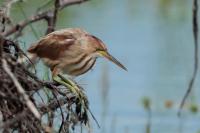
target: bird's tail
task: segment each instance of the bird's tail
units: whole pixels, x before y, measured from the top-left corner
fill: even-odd
[[[38,56],[36,54],[32,53],[29,53],[29,51],[26,55],[22,55],[22,56],[18,58],[17,62],[21,64],[23,64],[27,67],[29,67],[35,65],[39,60]]]

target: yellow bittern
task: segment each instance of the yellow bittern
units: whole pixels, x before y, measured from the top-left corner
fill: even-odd
[[[28,54],[31,61],[35,63],[38,59],[42,59],[42,60],[50,69],[52,73],[52,79],[68,87],[75,85],[69,80],[67,80],[62,77],[61,77],[60,73],[66,74],[70,76],[78,76],[85,73],[92,68],[95,63],[96,59],[99,57],[104,57],[111,61],[120,67],[125,70],[127,70],[120,62],[111,55],[109,53],[105,45],[101,40],[94,36],[79,28],[66,28],[68,29],[64,29],[53,32],[45,36],[38,41],[35,45],[31,46],[28,50]],[[58,78],[60,79],[62,80],[58,80]]]

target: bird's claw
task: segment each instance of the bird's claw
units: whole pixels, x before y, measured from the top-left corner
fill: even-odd
[[[67,79],[63,76],[59,74],[58,76],[53,77],[53,79],[56,83],[57,82],[62,85],[66,87],[73,93],[77,96],[78,96],[79,100],[82,101],[80,100],[84,99],[84,93],[83,95],[80,91],[80,89],[76,83],[71,80]]]

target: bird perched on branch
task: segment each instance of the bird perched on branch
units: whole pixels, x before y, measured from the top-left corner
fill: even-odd
[[[28,49],[28,56],[33,63],[35,63],[40,59],[49,67],[52,73],[52,77],[54,80],[67,86],[72,84],[74,83],[61,77],[60,76],[61,80],[58,80],[58,76],[59,77],[61,73],[66,74],[70,76],[77,76],[81,75],[85,73],[91,69],[95,63],[96,59],[99,57],[104,57],[111,61],[120,67],[125,70],[127,70],[121,63],[110,54],[109,53],[105,45],[101,40],[94,36],[79,28],[66,28],[68,29],[64,29],[53,32],[47,35],[42,38],[35,44]]]

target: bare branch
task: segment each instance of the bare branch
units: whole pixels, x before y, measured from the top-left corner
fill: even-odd
[[[3,47],[4,41],[5,41],[1,35],[0,36],[0,59],[2,56],[3,51]]]
[[[61,11],[64,7],[77,4],[80,4],[84,2],[88,1],[90,0],[60,0],[60,4],[61,6],[59,8]]]
[[[22,31],[26,26],[30,24],[46,18],[48,13],[49,12],[42,12],[44,13],[39,13],[36,15],[31,16],[29,19],[22,21],[17,24],[11,28],[1,34],[4,36],[8,36],[13,34],[13,33]]]
[[[55,29],[55,28],[57,17],[58,10],[60,5],[59,0],[55,0],[54,7],[54,9],[50,18],[50,15],[47,20],[48,26],[46,33],[47,34],[54,31]]]
[[[184,105],[187,98],[192,90],[196,77],[198,69],[198,0],[194,0],[193,3],[193,28],[194,44],[194,68],[192,77],[189,83],[188,88],[181,102],[181,103],[178,114],[180,117],[181,111]]]
[[[19,1],[20,0],[7,0],[4,4],[5,10],[5,14],[8,18],[10,15],[10,11],[13,4]]]
[[[38,13],[25,20],[20,22],[6,31],[2,33],[3,36],[7,36],[11,35],[16,32],[21,31],[28,25],[35,22],[42,20],[46,20],[48,24],[49,22],[50,24],[49,19],[50,17],[51,19],[53,15],[55,21],[55,14],[54,16],[55,12],[57,15],[57,11],[61,11],[64,8],[68,6],[77,4],[88,1],[89,0],[59,0],[61,1],[57,0],[56,1],[55,3],[56,7],[57,8],[50,9],[50,10]],[[57,4],[59,1],[59,7]],[[52,22],[54,23],[56,22]]]
[[[73,103],[74,97],[69,98],[65,97],[62,98],[58,99],[56,99],[54,100],[47,105],[42,105],[39,107],[38,107],[42,114],[44,114],[48,112],[49,112],[49,110],[53,111],[62,106],[66,104],[67,103],[69,103],[69,101],[72,101]]]

